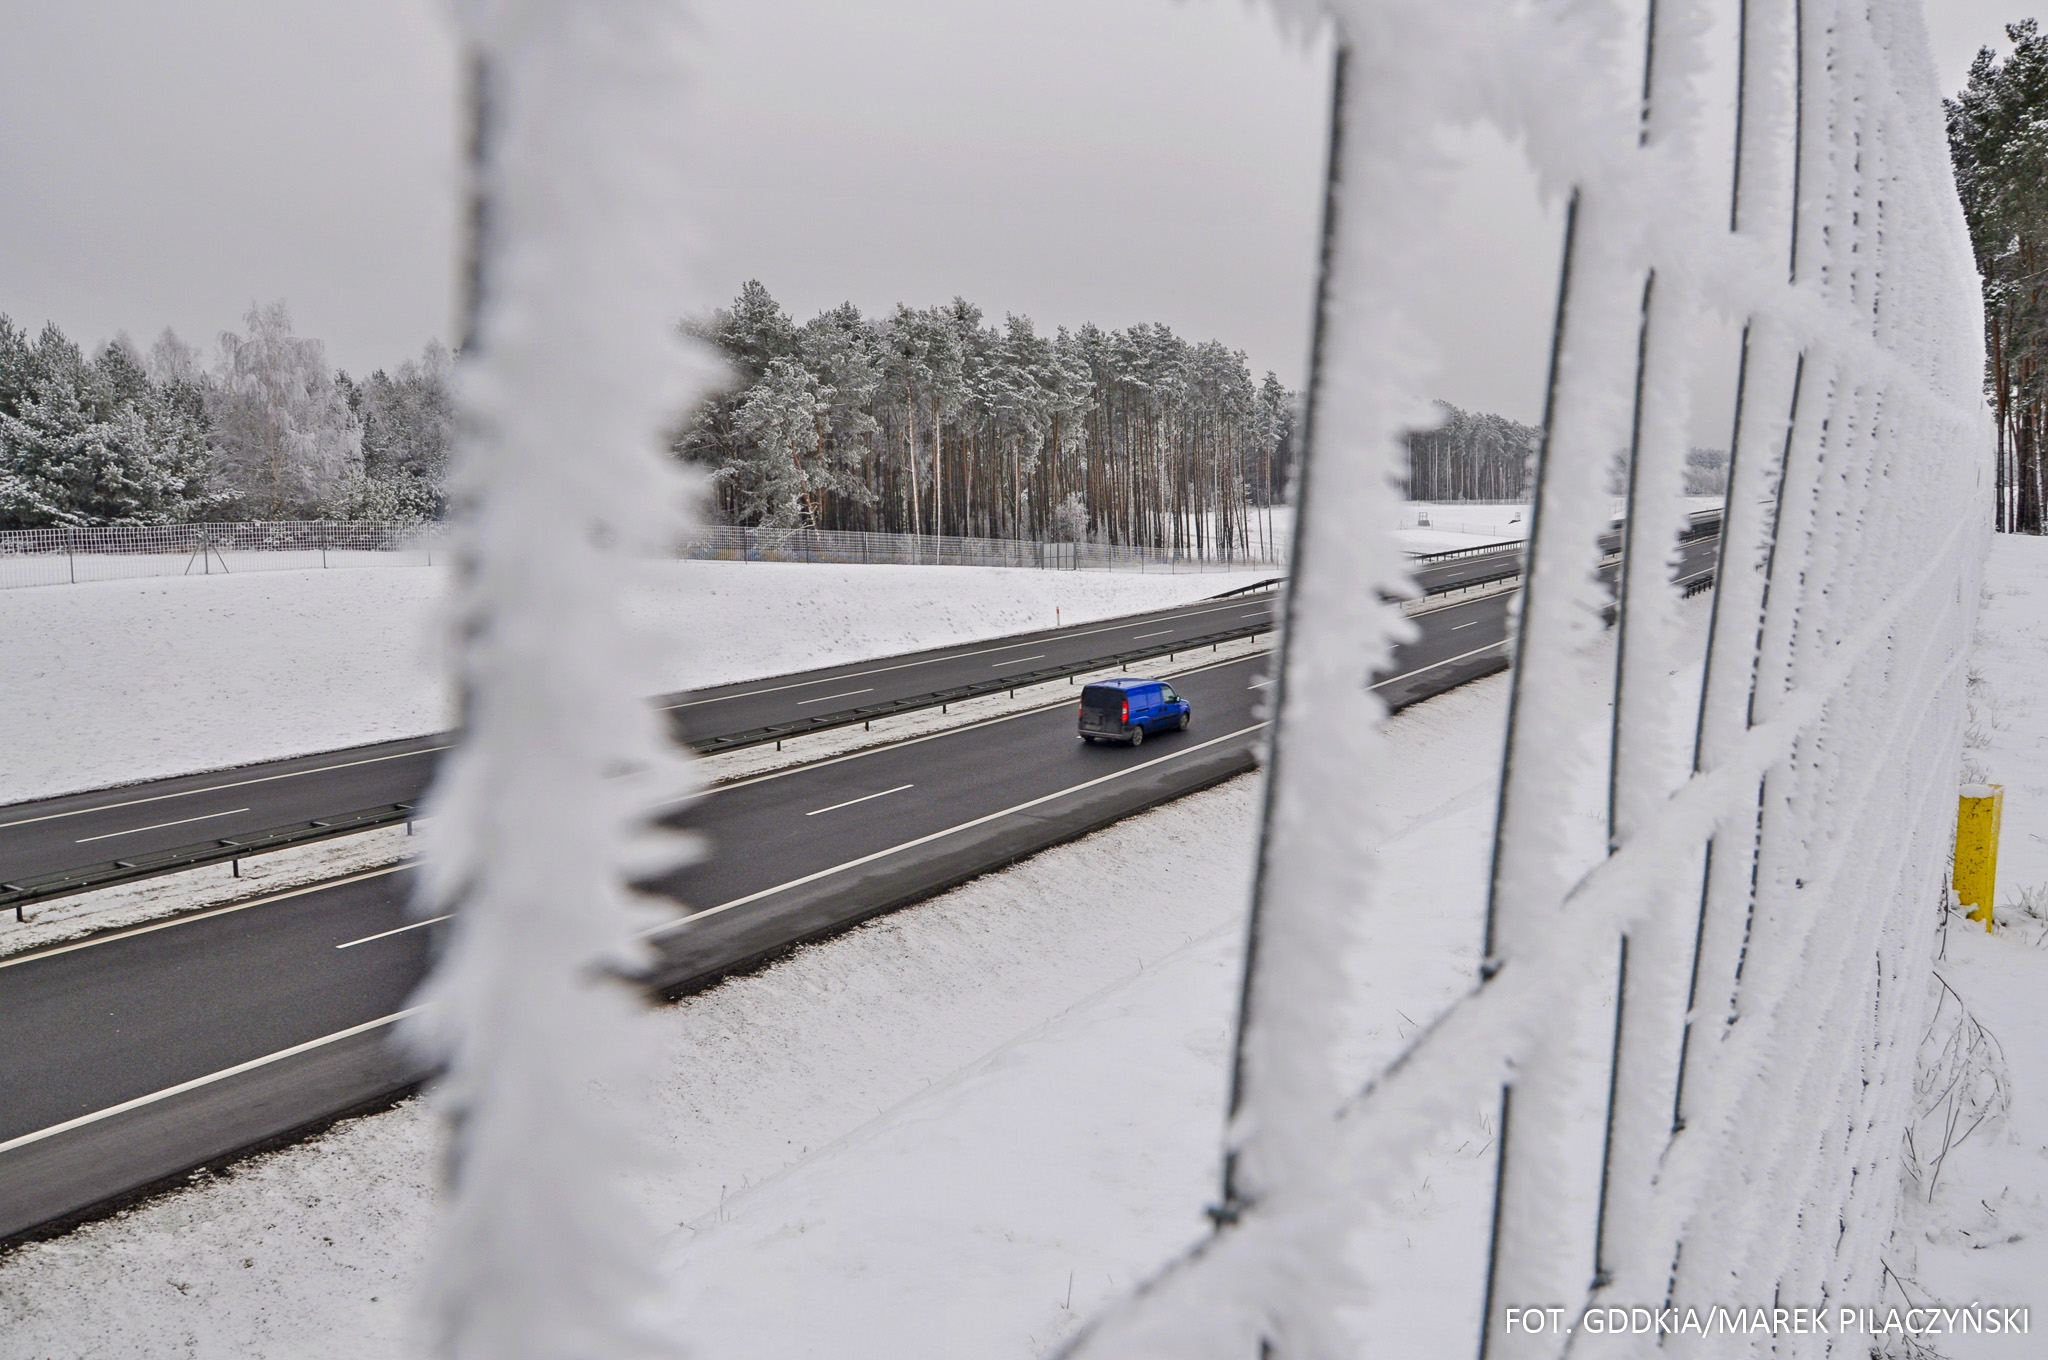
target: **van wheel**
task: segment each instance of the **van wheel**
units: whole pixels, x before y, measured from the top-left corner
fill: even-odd
[[[1134,748],[1141,746],[1145,735],[1145,731],[1142,725],[1134,728],[1129,738],[1129,744]]]
[[[1084,734],[1082,738],[1086,744],[1095,744],[1098,740],[1096,736]]]
[[[1191,711],[1185,712],[1180,716],[1178,724],[1178,729],[1184,731],[1188,729],[1191,723]]]

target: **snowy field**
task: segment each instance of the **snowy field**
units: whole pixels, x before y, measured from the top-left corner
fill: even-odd
[[[873,1358],[1041,1355],[1149,1267],[1198,1236],[1214,1193],[1222,1091],[1259,784],[1246,777],[1042,855],[658,1013],[668,1076],[653,1097],[671,1169],[642,1191],[675,1226],[676,1332],[706,1356]],[[431,1217],[435,1133],[416,1100],[0,1261],[0,1355],[365,1357],[400,1354],[416,1323],[409,1304]],[[1384,850],[1400,910],[1373,934],[1386,975],[1353,1054],[1361,1069],[1385,1056],[1471,975],[1504,686],[1496,677],[1407,711],[1392,723],[1402,778],[1383,795],[1395,833]],[[1443,1147],[1430,1183],[1397,1216],[1403,1234],[1431,1221],[1468,1228],[1489,1183],[1486,1134],[1475,1117],[1470,1139]],[[1445,1280],[1427,1257],[1387,1262],[1403,1289],[1469,1312],[1470,1271]],[[1401,1336],[1427,1320],[1410,1299],[1380,1320]]]
[[[2037,1331],[2048,1330],[2048,1011],[2041,1002],[2048,993],[2048,699],[2040,680],[2048,670],[2048,539],[1997,534],[1993,543],[1972,666],[1965,777],[2004,785],[2005,795],[1999,853],[1995,934],[1959,916],[1950,917],[1938,972],[1990,1036],[1994,1058],[1967,1071],[1964,1085],[1979,1092],[1979,1101],[1965,1104],[1956,1132],[1968,1130],[1979,1112],[1990,1115],[1954,1147],[1928,1190],[1907,1194],[1894,1270],[1914,1277],[1926,1294],[1953,1301],[2009,1302],[2033,1307],[2034,1338],[1943,1337],[1939,1349],[1954,1359],[2048,1354]],[[1939,1150],[1946,1109],[1925,1118],[1915,1134],[1930,1158]],[[1952,1030],[1952,1004],[1922,1050],[1923,1075]],[[2011,1108],[2001,1116],[1998,1085]]]
[[[1217,1146],[1258,785],[1248,777],[1098,833],[659,1012],[666,1076],[653,1098],[668,1169],[639,1189],[673,1224],[674,1331],[700,1354],[827,1358],[1047,1355],[1100,1305],[1200,1235],[1216,1190]],[[432,1217],[434,1129],[416,1100],[0,1261],[0,1360],[52,1355],[357,1357],[402,1354],[417,1326],[410,1299]],[[1991,936],[1951,918],[1939,971],[1998,1042],[2003,1061],[1967,1073],[1971,1089],[2002,1089],[2011,1103],[1952,1147],[1929,1193],[1912,1193],[1886,1258],[1912,1300],[2048,1307],[2048,924],[2039,905],[2048,865],[2048,708],[2034,680],[2048,665],[2048,542],[2001,539],[1994,550],[1972,694],[1971,761],[2007,789],[2000,930]],[[1506,677],[1494,677],[1406,711],[1389,724],[1396,774],[1379,793],[1390,827],[1347,1064],[1370,1073],[1468,984],[1475,959]],[[1480,1290],[1493,1132],[1477,1110],[1414,1169],[1406,1193],[1357,1244],[1376,1293],[1353,1319],[1365,1355],[1467,1353]],[[1939,1355],[2017,1359],[2040,1353],[2033,1338],[1942,1337]],[[1924,1152],[1944,1115],[1933,1109],[1918,1131]]]
[[[434,732],[449,726],[451,705],[435,642],[447,571],[420,567],[112,581],[0,593],[0,752],[0,803]],[[1271,577],[1271,572],[1176,575],[932,567],[846,567],[692,561],[652,567],[631,611],[646,633],[647,666],[639,687],[652,694],[1171,606]]]

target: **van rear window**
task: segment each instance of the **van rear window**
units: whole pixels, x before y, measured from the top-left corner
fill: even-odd
[[[1084,687],[1081,697],[1081,703],[1083,707],[1097,711],[1112,714],[1121,713],[1125,700],[1125,693],[1117,688],[1102,686]]]

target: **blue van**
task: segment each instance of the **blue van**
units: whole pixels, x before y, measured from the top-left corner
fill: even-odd
[[[1122,741],[1134,746],[1141,745],[1147,733],[1187,729],[1191,722],[1191,705],[1177,694],[1171,685],[1162,681],[1132,677],[1122,677],[1088,684],[1082,692],[1078,714],[1079,735],[1087,742]]]

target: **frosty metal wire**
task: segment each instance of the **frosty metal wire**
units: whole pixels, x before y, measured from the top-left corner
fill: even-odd
[[[1405,1170],[1460,1109],[1498,1109],[1500,1124],[1480,1348],[1491,1360],[1611,1351],[1628,1339],[1503,1334],[1497,1305],[1727,1300],[1874,1301],[1892,1208],[1929,956],[1958,752],[1961,680],[1988,524],[1981,485],[1992,442],[1977,390],[1972,270],[1946,166],[1923,32],[1905,0],[1732,0],[1738,97],[1725,215],[1685,177],[1724,153],[1697,145],[1697,81],[1716,10],[1711,0],[1657,0],[1644,34],[1643,104],[1620,116],[1619,79],[1586,101],[1586,116],[1613,144],[1586,155],[1546,104],[1504,118],[1552,181],[1577,185],[1569,206],[1480,977],[1340,1111],[1326,1169],[1238,1212],[1084,1337],[1077,1352],[1242,1355],[1315,1302],[1273,1271],[1395,1197]],[[1675,682],[1678,600],[1657,573],[1677,520],[1686,359],[1710,306],[1742,325],[1725,543],[1704,676],[1688,693]],[[1464,113],[1441,68],[1408,81],[1400,42],[1466,44],[1480,70],[1511,40],[1516,64],[1558,67],[1557,99],[1595,51],[1614,51],[1611,6],[1502,6],[1457,32],[1425,3],[1328,7],[1384,45],[1361,83],[1393,88],[1375,108],[1399,125],[1405,99]],[[1619,583],[1613,719],[1564,701],[1596,671],[1589,654],[1600,481],[1612,448],[1630,450],[1628,537]],[[1600,852],[1573,842],[1589,772],[1607,776],[1607,836]],[[1380,185],[1429,159],[1359,122]],[[1289,1353],[1317,1354],[1308,1329],[1288,1335]],[[1810,1342],[1778,1336],[1779,1353],[1803,1354]]]

